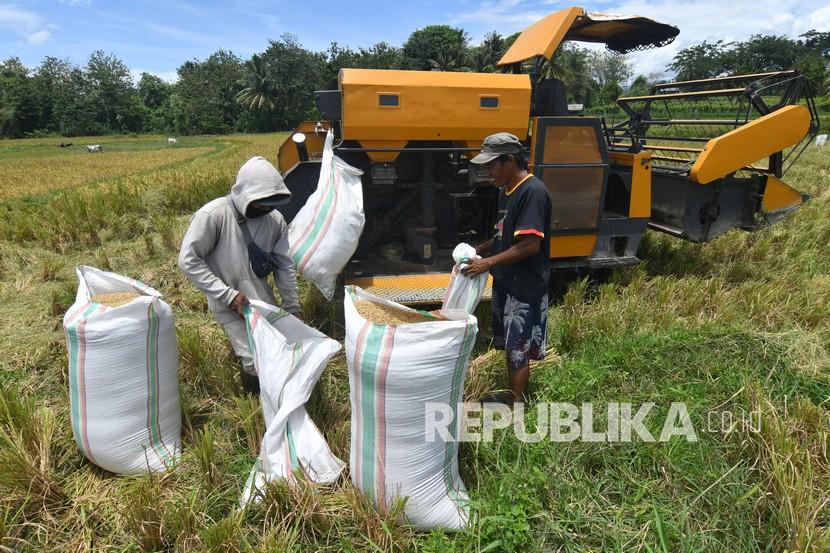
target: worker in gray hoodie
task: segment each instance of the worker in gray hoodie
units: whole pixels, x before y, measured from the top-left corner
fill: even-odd
[[[250,298],[276,304],[272,288],[266,278],[272,271],[282,299],[282,309],[301,317],[294,264],[289,252],[287,224],[275,207],[289,201],[291,195],[279,173],[272,164],[262,157],[256,156],[247,161],[240,169],[230,195],[215,199],[204,206],[193,215],[183,240],[178,260],[179,267],[191,282],[207,296],[209,308],[218,322],[222,325],[242,366],[241,379],[244,390],[251,393],[259,393],[259,384],[248,343],[243,309]]]

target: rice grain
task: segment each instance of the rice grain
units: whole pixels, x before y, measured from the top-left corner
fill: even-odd
[[[389,325],[397,325],[427,322],[436,320],[436,318],[428,316],[418,312],[414,312],[406,311],[382,304],[367,300],[358,300],[355,304],[358,313],[366,319],[374,323]]]
[[[90,296],[91,301],[98,303],[111,308],[122,306],[132,301],[140,296],[140,294],[132,292],[121,292],[119,293],[98,294]]]

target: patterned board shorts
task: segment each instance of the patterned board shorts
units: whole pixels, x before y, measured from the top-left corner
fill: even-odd
[[[544,360],[546,347],[548,299],[547,293],[537,301],[529,303],[520,301],[495,282],[492,291],[492,316],[494,348],[506,351],[508,368],[514,370],[528,365],[530,360]]]

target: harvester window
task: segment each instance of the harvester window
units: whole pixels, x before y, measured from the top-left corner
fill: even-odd
[[[554,230],[584,229],[595,228],[597,224],[605,173],[604,167],[576,167],[561,166],[540,168],[536,171],[546,185],[550,194],[552,203],[552,220],[555,221]]]
[[[602,156],[594,128],[586,125],[578,126],[561,126],[549,127],[546,131],[543,162],[547,164],[554,163],[602,163]]]
[[[480,96],[480,107],[487,109],[497,109],[499,106],[499,96]]]
[[[399,107],[400,103],[399,96],[398,94],[388,93],[382,93],[378,95],[379,100],[379,106],[386,107]]]

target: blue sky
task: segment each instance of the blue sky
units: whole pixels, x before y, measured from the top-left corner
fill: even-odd
[[[120,57],[136,75],[144,70],[173,80],[177,66],[189,59],[203,59],[221,47],[245,58],[266,48],[267,40],[288,32],[297,35],[306,48],[325,49],[331,41],[350,46],[369,46],[381,40],[399,46],[413,30],[429,24],[447,23],[467,29],[475,45],[491,29],[510,35],[551,12],[573,4],[566,2],[527,0],[477,1],[471,0],[429,0],[421,2],[368,1],[364,0],[314,2],[243,0],[206,1],[178,0],[133,0],[121,3],[101,0],[0,1],[0,59],[16,56],[33,68],[47,55],[65,58],[82,65],[93,50],[100,49]],[[661,73],[678,49],[706,39],[742,40],[754,33],[797,35],[811,29],[830,31],[830,6],[826,0],[704,0],[682,3],[677,0],[601,0],[581,5],[595,11],[644,15],[679,27],[682,32],[673,45],[632,56],[637,73]]]

